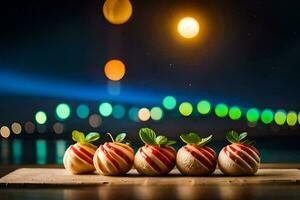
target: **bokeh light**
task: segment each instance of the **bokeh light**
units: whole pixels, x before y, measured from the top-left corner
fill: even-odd
[[[36,140],[36,160],[37,164],[46,164],[47,160],[47,141],[43,139],[40,139]]]
[[[275,124],[282,125],[286,122],[286,112],[283,110],[281,109],[277,111],[276,112],[274,116],[274,121],[277,123]]]
[[[298,121],[300,125],[300,111],[298,114]]]
[[[22,158],[25,158],[22,156],[23,150],[22,152],[23,144],[22,140],[16,139],[15,138],[12,142],[12,147],[13,163],[16,164],[21,164]]]
[[[124,107],[125,106],[123,106],[119,104],[113,106],[112,116],[116,119],[120,119],[124,117],[126,111]]]
[[[10,135],[10,129],[6,126],[2,126],[0,130],[1,136],[4,138],[8,138]]]
[[[287,115],[287,124],[290,126],[295,126],[297,122],[297,113],[293,111],[289,111]]]
[[[78,106],[76,110],[77,116],[81,119],[86,119],[89,115],[89,113],[90,111],[88,106],[84,104],[82,104]]]
[[[30,134],[33,133],[34,133],[35,129],[35,124],[32,122],[26,122],[24,126],[25,131]]]
[[[41,111],[38,111],[35,116],[35,119],[38,124],[45,124],[47,120],[47,116],[45,112]]]
[[[250,108],[250,110],[249,108],[246,114],[246,117],[249,122],[256,122],[258,121],[260,117],[260,113],[258,109],[254,108]]]
[[[138,116],[141,121],[145,121],[149,120],[150,116],[150,112],[149,109],[145,108],[141,108],[138,113]]]
[[[242,114],[241,109],[237,106],[232,106],[231,108],[230,106],[229,113],[229,117],[233,120],[237,120],[241,118]]]
[[[66,149],[67,146],[66,141],[62,140],[56,140],[55,144],[56,154],[56,164],[61,164],[63,163],[63,159]]]
[[[64,103],[59,104],[56,108],[56,117],[57,115],[58,119],[63,120],[67,119],[70,115],[71,114],[71,110],[68,104]]]
[[[99,108],[99,112],[102,116],[107,117],[111,115],[113,110],[112,106],[111,104],[107,102],[104,102],[100,104]]]
[[[132,14],[132,6],[129,0],[106,0],[103,6],[103,9],[102,9],[104,16],[110,23],[118,25],[118,24],[122,24],[128,21],[130,18]]]
[[[181,103],[179,107],[179,111],[183,116],[187,116],[191,115],[193,111],[193,107],[191,103],[187,102],[182,102],[184,103]]]
[[[129,118],[133,121],[138,122],[139,120],[138,116],[139,108],[135,107],[133,107],[129,109],[128,114]]]
[[[211,105],[208,101],[204,100],[200,101],[197,105],[197,109],[200,114],[204,115],[209,113],[211,109]]]
[[[121,91],[121,85],[120,81],[114,81],[108,80],[107,83],[107,90],[109,94],[113,96],[117,96],[120,95]]]
[[[110,60],[106,63],[104,68],[104,72],[107,78],[113,81],[118,81],[122,79],[125,74],[126,68],[125,69],[125,65],[122,61],[115,59],[111,59],[113,60]]]
[[[227,105],[223,103],[220,103],[216,105],[215,110],[215,114],[219,117],[225,117],[228,113],[228,107]]]
[[[261,121],[265,124],[269,124],[273,121],[274,115],[273,111],[270,109],[264,109],[261,114]]]
[[[150,113],[151,119],[156,121],[161,120],[161,119],[163,116],[163,110],[159,107],[153,107],[150,111]]]
[[[177,29],[180,35],[185,38],[189,39],[194,37],[198,34],[200,29],[199,24],[196,19],[195,19],[191,17],[186,17],[182,19],[178,22]]]
[[[53,126],[53,130],[56,134],[60,134],[64,132],[64,125],[62,123],[56,122]]]
[[[102,122],[102,120],[101,116],[96,114],[92,114],[89,118],[89,123],[91,127],[96,128],[100,126]]]
[[[175,108],[177,103],[176,99],[174,98],[176,97],[170,96],[166,96],[163,100],[163,105],[167,110],[171,110]]]
[[[22,131],[22,127],[20,123],[16,122],[14,122],[13,124],[12,122],[11,129],[14,134],[20,134]]]

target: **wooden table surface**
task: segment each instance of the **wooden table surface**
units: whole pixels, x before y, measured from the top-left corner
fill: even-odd
[[[69,187],[71,186],[51,187],[29,187],[24,188],[16,187],[8,188],[4,187],[0,187],[0,200],[25,199],[31,199],[29,200],[40,199],[46,200],[67,199],[83,200],[94,199],[132,199],[151,199],[155,200],[164,199],[170,199],[174,200],[179,199],[187,200],[192,199],[300,199],[300,184],[276,183],[271,184],[256,184],[246,185],[216,184],[188,186],[184,185],[170,185],[158,186],[150,185],[144,186],[140,185],[128,186],[113,185],[91,186]],[[282,168],[291,169],[300,169],[300,164],[263,164],[260,168],[269,168],[278,169]],[[40,166],[0,166],[0,177],[20,167],[42,167]],[[46,167],[56,167],[60,168],[62,166],[50,165],[45,166]]]

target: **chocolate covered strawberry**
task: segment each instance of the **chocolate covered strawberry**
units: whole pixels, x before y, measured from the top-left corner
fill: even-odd
[[[248,136],[246,132],[239,134],[234,131],[230,131],[230,132],[226,134],[226,138],[231,144],[223,148],[220,153],[218,159],[218,165],[220,169],[224,174],[237,176],[240,175],[252,175],[256,173],[258,169],[260,162],[260,154],[257,149],[253,145],[254,141],[251,141],[245,138]]]
[[[152,129],[148,128],[143,128],[139,130],[139,135],[141,139],[146,145],[140,148],[139,148],[135,156],[134,161],[134,166],[140,174],[145,175],[152,176],[163,175],[168,173],[174,168],[176,160],[176,151],[171,145],[177,142],[173,140],[168,140],[168,138],[162,135],[156,136],[156,133]]]
[[[108,134],[113,142],[107,142],[102,145],[100,145],[95,154],[93,160],[94,165],[98,173],[102,175],[112,176],[115,175],[121,175],[126,173],[132,168],[134,159],[134,150],[130,147],[128,142],[129,141],[125,140],[126,134],[127,133],[122,133],[120,134],[114,139],[110,133],[108,133]]]
[[[98,140],[101,136],[97,133],[93,133],[95,132],[90,133],[86,136],[81,132],[75,130],[75,131],[72,132],[72,139],[78,143],[71,145],[70,146],[66,151],[64,155],[63,161],[65,169],[67,169],[70,173],[74,174],[78,174],[87,173],[95,171],[95,168],[93,164],[93,157],[95,152],[97,148],[96,146],[90,143],[90,142]]]
[[[212,134],[206,138],[200,138],[197,134],[193,133],[188,134],[183,134],[179,137],[188,145],[186,145],[180,148],[177,153],[176,160],[176,165],[178,169],[182,174],[187,175],[208,175],[214,172],[216,167],[217,161],[217,156],[214,150],[209,147],[205,147],[206,144],[212,140]]]

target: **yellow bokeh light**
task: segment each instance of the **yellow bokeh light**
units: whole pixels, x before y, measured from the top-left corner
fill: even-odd
[[[22,132],[22,128],[20,124],[16,122],[15,122],[11,125],[11,129],[14,134],[20,134]]]
[[[103,6],[103,12],[104,16],[110,23],[115,24],[122,24],[128,21],[132,14],[132,6],[129,0],[106,0]]]
[[[126,68],[125,69],[125,64],[121,61],[116,59],[112,59],[106,63],[104,68],[104,72],[107,78],[113,81],[118,81],[122,79],[125,74]]]
[[[138,113],[138,116],[141,121],[145,121],[149,120],[149,119],[151,115],[149,109],[145,108],[141,108]]]
[[[191,17],[186,17],[182,19],[178,22],[177,29],[180,35],[185,38],[189,39],[195,37],[199,32],[200,28],[199,24],[196,19],[195,19]]]
[[[0,130],[1,136],[5,138],[8,138],[10,135],[10,129],[6,126],[2,126]]]

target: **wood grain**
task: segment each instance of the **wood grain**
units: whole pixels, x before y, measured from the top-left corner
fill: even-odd
[[[69,174],[65,169],[51,168],[20,168],[8,174],[0,179],[0,185],[5,186],[77,186],[84,185],[84,186],[109,184],[110,185],[186,185],[197,185],[220,184],[261,184],[284,183],[289,183],[300,184],[300,170],[296,169],[260,169],[256,175],[244,177],[229,177],[222,175],[220,171],[216,170],[212,176],[204,177],[192,177],[182,176],[177,169],[172,170],[169,175],[161,177],[145,177],[141,176],[133,169],[125,176],[101,176],[97,174],[75,175]]]

